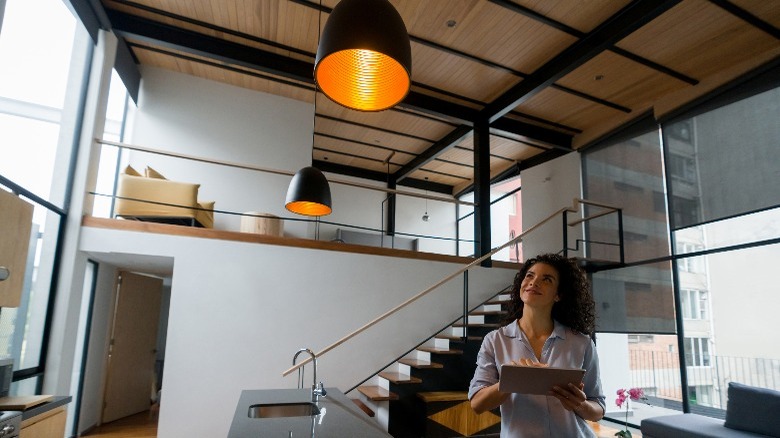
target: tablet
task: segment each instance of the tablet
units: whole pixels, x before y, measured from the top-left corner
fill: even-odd
[[[559,368],[555,367],[531,367],[505,364],[501,366],[501,370],[499,384],[499,390],[502,392],[542,395],[548,395],[554,386],[565,387],[569,382],[577,385],[581,382],[585,373],[584,369]]]

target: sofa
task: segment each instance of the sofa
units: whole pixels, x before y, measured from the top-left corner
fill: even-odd
[[[641,420],[641,433],[644,438],[679,438],[712,437],[743,438],[754,437],[780,437],[780,391],[750,386],[734,382],[730,382],[728,389],[728,399],[725,420],[717,419],[692,413],[657,417]]]
[[[115,216],[120,218],[174,224],[188,225],[209,228],[213,228],[214,222],[213,212],[214,206],[214,201],[198,201],[199,184],[174,181],[169,180],[152,168],[147,166],[143,175],[131,166],[127,166],[123,172],[119,174],[118,178],[115,208]]]

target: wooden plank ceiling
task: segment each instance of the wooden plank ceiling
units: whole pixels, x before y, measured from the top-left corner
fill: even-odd
[[[329,171],[385,181],[390,177],[403,184],[456,195],[470,190],[474,176],[472,127],[475,120],[490,121],[490,175],[497,179],[515,175],[521,170],[590,144],[635,119],[651,113],[659,117],[777,59],[780,54],[780,2],[760,0],[603,0],[586,2],[566,0],[390,0],[404,19],[412,41],[412,92],[398,107],[378,113],[351,112],[317,92],[315,130],[312,158],[315,165]],[[125,42],[138,65],[162,68],[307,102],[314,103],[315,96],[312,73],[319,31],[339,0],[271,0],[101,0],[114,32]]]

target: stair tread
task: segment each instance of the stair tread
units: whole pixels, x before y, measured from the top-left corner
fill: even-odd
[[[430,402],[457,401],[464,401],[468,400],[468,391],[439,391],[437,392],[418,392],[417,396],[427,403]]]
[[[407,384],[420,383],[423,381],[419,378],[415,377],[399,373],[400,372],[390,372],[384,371],[377,374],[381,377],[386,379],[391,382],[395,384]]]
[[[354,404],[370,417],[374,418],[375,414],[367,405],[366,405],[359,399],[351,399]]]
[[[405,358],[397,361],[402,364],[407,365],[411,367],[420,369],[433,368],[444,368],[443,364],[441,364],[434,362],[420,360],[418,359]]]
[[[469,327],[480,327],[495,328],[499,328],[501,324],[495,323],[470,323],[466,325]],[[464,323],[457,323],[452,326],[453,327],[457,328],[464,327]]]
[[[461,336],[453,335],[437,335],[436,338],[450,340],[448,341],[462,342],[462,338]],[[483,338],[479,336],[467,336],[468,340],[473,341],[480,340]]]
[[[454,355],[463,354],[463,350],[447,349],[432,347],[426,347],[422,346],[417,348],[417,350],[438,354],[450,354]]]
[[[501,310],[498,310],[494,311],[473,311],[468,314],[477,316],[482,315],[505,315],[509,312]]]
[[[364,395],[369,399],[373,401],[379,401],[396,400],[399,398],[398,395],[379,386],[358,386],[358,391]]]
[[[509,304],[511,300],[507,299],[505,300],[491,300],[484,303],[485,304]]]

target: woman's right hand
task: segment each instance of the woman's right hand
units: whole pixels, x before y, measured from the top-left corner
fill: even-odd
[[[523,358],[520,359],[516,361],[511,361],[510,364],[514,365],[530,367],[548,367],[548,364],[539,362],[533,359]]]

